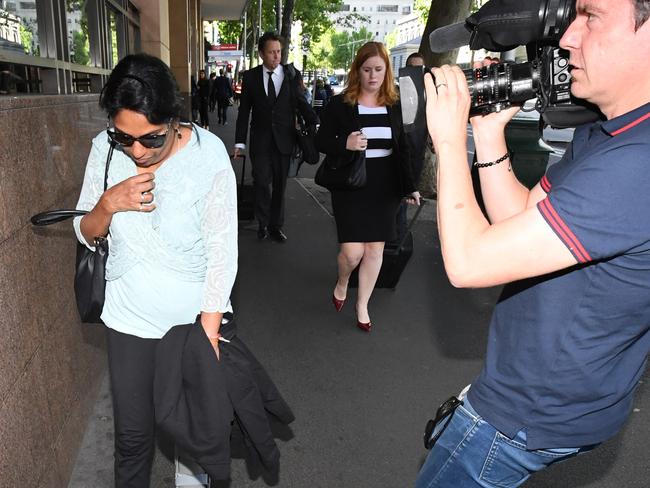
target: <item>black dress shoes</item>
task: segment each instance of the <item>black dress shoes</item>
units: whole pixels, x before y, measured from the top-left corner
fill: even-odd
[[[273,240],[279,243],[283,243],[287,241],[287,236],[283,233],[281,229],[271,229],[268,234],[272,240]]]
[[[269,233],[266,227],[264,226],[259,226],[257,232],[257,236],[259,240],[264,240],[268,238],[269,238]]]

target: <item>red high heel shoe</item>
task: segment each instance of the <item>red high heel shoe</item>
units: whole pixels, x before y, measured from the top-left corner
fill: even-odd
[[[372,326],[371,322],[363,323],[359,321],[357,321],[357,327],[362,330],[366,332],[370,332],[372,327]]]
[[[333,294],[332,296],[332,302],[337,312],[340,312],[344,305],[345,301],[345,299],[341,300],[337,299]]]

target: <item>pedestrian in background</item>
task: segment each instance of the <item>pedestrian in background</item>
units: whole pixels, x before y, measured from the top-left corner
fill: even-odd
[[[216,98],[215,84],[216,74],[215,72],[211,72],[209,76],[209,89],[210,93],[209,110],[211,113],[214,112],[216,104],[217,99]]]
[[[195,79],[194,75],[191,75],[190,80],[190,95],[192,118],[192,123],[198,124],[199,120],[199,108],[200,104],[198,86]]]
[[[267,32],[259,39],[258,50],[262,64],[244,73],[236,130],[234,154],[236,158],[245,148],[250,119],[250,153],[252,164],[255,195],[255,216],[258,221],[257,236],[259,240],[271,239],[280,243],[286,242],[287,236],[283,231],[285,203],[285,193],[290,157],[296,144],[295,114],[298,109],[308,126],[316,126],[318,118],[310,105],[306,102],[304,94],[298,85],[302,74],[292,66],[284,66],[280,63],[283,38],[274,32]]]
[[[85,216],[75,218],[74,227],[78,240],[91,249],[95,238],[110,235],[110,249],[106,269],[105,301],[101,318],[106,327],[109,371],[115,423],[115,487],[148,487],[155,445],[153,385],[156,349],[160,339],[175,325],[194,323],[198,314],[203,328],[218,356],[218,340],[223,314],[232,311],[230,295],[237,271],[237,222],[236,183],[228,154],[222,142],[213,134],[181,120],[183,105],[176,81],[170,69],[163,61],[145,54],[125,56],[112,71],[100,97],[100,105],[109,115],[109,128],[93,139],[77,209],[90,211]],[[105,166],[110,145],[115,146],[108,172],[108,189],[103,193]]]
[[[197,83],[199,104],[200,126],[205,129],[209,129],[209,111],[210,89],[210,84],[206,76],[205,70],[199,70],[199,79]]]
[[[368,42],[359,49],[351,66],[345,91],[340,95],[334,96],[322,112],[321,124],[316,137],[316,144],[319,151],[336,158],[351,159],[355,151],[365,151],[367,179],[365,187],[360,189],[332,191],[332,203],[340,247],[338,258],[338,277],[332,298],[335,308],[340,311],[346,299],[349,277],[353,270],[359,265],[358,295],[356,304],[357,326],[368,333],[372,327],[368,306],[381,267],[385,242],[396,238],[396,213],[402,197],[409,197],[409,201],[419,204],[420,197],[413,184],[403,132],[401,111],[386,48],[380,42]]]
[[[233,93],[231,80],[225,76],[223,69],[220,69],[220,75],[216,80],[214,86],[214,93],[217,101],[218,119],[218,123],[225,125],[227,124],[227,115],[228,107],[230,106]]]

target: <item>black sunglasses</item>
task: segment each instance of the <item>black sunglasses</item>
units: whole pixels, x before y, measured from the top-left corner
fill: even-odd
[[[425,448],[429,450],[433,447],[448,425],[452,418],[454,412],[458,406],[463,405],[463,401],[454,396],[453,396],[440,405],[437,411],[434,419],[430,419],[427,423],[423,439]],[[441,429],[433,436],[432,435],[436,426],[445,418],[446,418],[445,422]]]
[[[107,133],[111,141],[121,146],[128,147],[132,146],[137,140],[143,147],[151,149],[163,147],[171,126],[171,122],[170,121],[166,132],[162,134],[150,134],[138,137],[134,137],[126,133],[107,128]]]

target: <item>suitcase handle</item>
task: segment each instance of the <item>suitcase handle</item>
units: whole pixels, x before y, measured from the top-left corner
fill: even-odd
[[[236,157],[242,159],[242,171],[240,181],[240,185],[239,183],[240,188],[243,188],[244,184],[245,177],[246,161],[246,155],[244,154],[240,154]],[[232,160],[236,159],[234,155],[235,154],[229,154],[229,155]]]
[[[400,252],[408,236],[408,235],[419,216],[424,206],[427,202],[429,201],[423,198],[420,198],[420,204],[417,208],[407,227],[407,228],[403,235],[401,240],[400,240],[396,249],[396,253]]]

